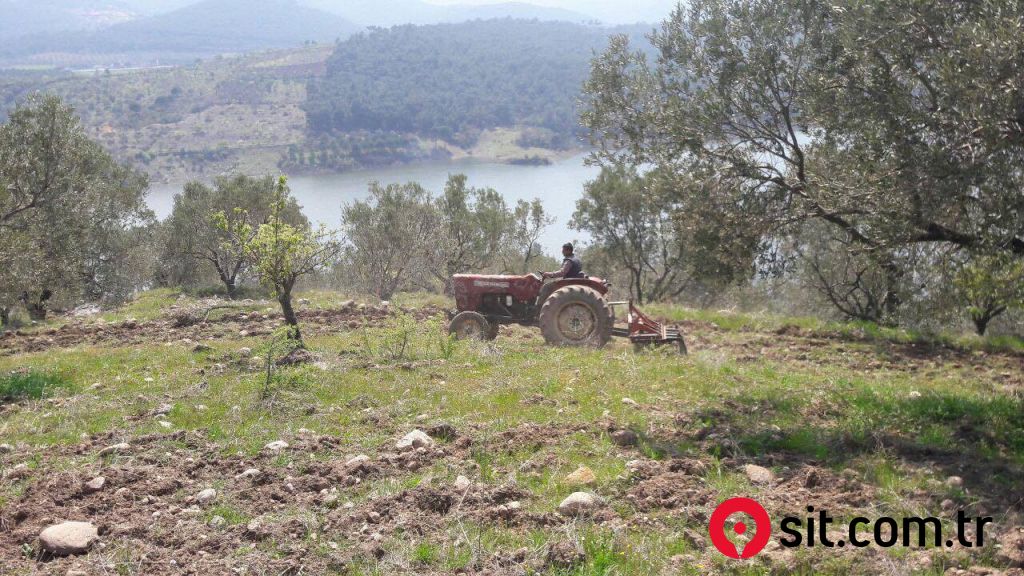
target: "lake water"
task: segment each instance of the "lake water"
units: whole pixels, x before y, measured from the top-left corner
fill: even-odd
[[[435,195],[440,194],[449,174],[466,173],[469,186],[494,188],[511,204],[520,199],[529,200],[540,197],[546,211],[557,220],[547,229],[541,241],[548,253],[557,254],[562,243],[568,240],[585,240],[586,236],[579,232],[569,230],[568,225],[577,201],[582,194],[584,183],[596,177],[598,168],[584,165],[582,154],[554,162],[546,166],[524,166],[477,161],[471,159],[357,171],[334,175],[298,176],[289,179],[290,188],[307,216],[314,222],[322,222],[333,229],[339,227],[342,204],[367,197],[368,182],[377,181],[383,184],[417,182]],[[181,184],[159,184],[152,187],[147,201],[159,218],[164,218],[172,211],[174,195],[181,191]]]

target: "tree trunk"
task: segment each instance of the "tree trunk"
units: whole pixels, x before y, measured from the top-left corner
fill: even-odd
[[[10,308],[6,307],[0,307],[0,327],[7,327],[10,323]]]
[[[38,299],[32,299],[28,292],[24,292],[22,296],[23,303],[28,312],[30,319],[34,321],[44,321],[47,316],[47,302],[52,296],[52,291],[45,289],[40,292]]]
[[[979,313],[975,313],[971,315],[976,331],[979,336],[984,336],[990,322],[1006,310],[1006,306],[994,305],[990,304],[988,307]]]
[[[292,305],[291,290],[283,290],[279,292],[278,300],[281,307],[285,322],[291,329],[291,338],[298,342],[301,348],[303,344],[297,317]]]
[[[236,298],[237,288],[235,278],[231,278],[229,279],[223,279],[226,288],[227,296],[229,300],[233,300]]]
[[[991,319],[986,315],[981,315],[972,317],[973,322],[975,326],[977,334],[980,336],[984,336],[988,325]]]
[[[899,307],[903,304],[899,293],[900,283],[902,279],[903,272],[898,265],[891,261],[882,264],[886,280],[886,292],[881,303],[880,318],[880,323],[884,325],[896,326],[898,317]]]
[[[642,289],[642,271],[638,270],[632,272],[633,283],[635,288],[635,299],[637,305],[642,305],[644,302],[644,297]]]

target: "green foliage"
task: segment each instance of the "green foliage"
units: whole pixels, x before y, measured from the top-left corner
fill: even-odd
[[[718,214],[703,201],[715,193],[713,186],[655,171],[640,175],[635,169],[621,166],[604,167],[595,181],[587,183],[583,197],[579,200],[571,224],[573,228],[590,233],[595,242],[589,248],[597,263],[607,259],[607,273],[626,272],[629,295],[639,303],[677,297],[684,292],[697,293],[715,285],[750,275],[759,244],[747,235],[731,236],[720,233],[725,227]]]
[[[215,212],[212,216],[217,226],[226,233],[227,239],[223,244],[225,250],[236,249],[249,263],[262,284],[272,291],[281,306],[286,324],[291,328],[289,336],[300,344],[302,340],[297,317],[292,306],[292,291],[298,279],[323,269],[335,261],[340,249],[334,233],[327,231],[322,225],[316,232],[309,229],[308,224],[296,226],[288,222],[289,208],[293,203],[285,175],[278,179],[269,213],[265,222],[256,227],[244,216],[245,210],[236,207],[231,217],[224,211]]]
[[[186,184],[182,193],[175,195],[173,212],[165,223],[164,234],[166,241],[162,263],[162,280],[172,285],[194,286],[202,280],[201,267],[211,266],[230,297],[234,297],[240,280],[249,265],[245,252],[245,241],[252,241],[250,237],[233,238],[226,230],[242,231],[243,226],[253,235],[258,229],[258,225],[268,219],[276,200],[275,193],[277,184],[272,177],[256,178],[244,175],[216,178],[213,189],[197,181]],[[282,221],[299,228],[308,227],[308,222],[294,198],[288,197],[282,209]],[[222,223],[215,218],[211,218],[211,214],[223,214],[227,221]]]
[[[281,379],[278,370],[278,360],[286,356],[301,346],[301,340],[298,336],[297,327],[286,325],[274,330],[266,340],[260,349],[263,360],[263,369],[264,375],[263,382],[260,392],[260,401],[267,402],[273,398],[277,386]]]
[[[388,326],[375,332],[373,337],[368,329],[363,330],[363,347],[362,352],[367,358],[382,360],[387,362],[405,360],[410,356],[413,339],[422,335],[417,322],[411,315],[402,314],[388,321]]]
[[[350,133],[332,134],[318,134],[308,139],[304,143],[290,146],[277,165],[284,171],[323,172],[343,172],[363,167],[388,166],[396,163],[408,163],[432,158],[432,152],[423,148],[416,136],[390,131],[359,131]]]
[[[692,188],[680,187],[678,194],[722,215],[721,236],[764,241],[766,263],[784,261],[799,250],[799,231],[808,223],[821,224],[881,272],[882,318],[894,316],[902,281],[919,271],[904,268],[907,253],[920,247],[933,253],[948,248],[1024,253],[1024,171],[1024,143],[1020,105],[1024,77],[1014,73],[1024,62],[1023,6],[992,0],[947,7],[913,1],[824,3],[817,0],[770,2],[707,0],[678,8],[651,37],[659,58],[650,59],[620,36],[593,62],[583,119],[599,149],[594,157],[607,168],[624,164],[719,185],[717,193],[701,199]]]
[[[345,264],[357,287],[387,301],[395,292],[413,287],[427,287],[438,282],[449,289],[452,274],[487,271],[525,273],[542,255],[538,240],[544,229],[552,222],[539,200],[528,202],[521,200],[511,209],[496,190],[468,187],[465,174],[449,175],[443,194],[435,198],[417,183],[382,185],[375,182],[370,184],[370,197],[343,207],[342,223],[347,241]]]
[[[5,125],[0,126],[0,258],[7,272],[0,279],[0,306],[10,308],[17,300],[26,306],[34,319],[44,318],[50,301],[76,302],[82,299],[122,299],[144,282],[154,256],[150,243],[152,215],[143,201],[147,183],[145,176],[117,163],[98,143],[89,139],[74,112],[57,97],[35,95],[14,109]]]
[[[482,129],[522,125],[545,128],[557,136],[550,142],[562,146],[569,144],[578,131],[575,102],[592,51],[605,46],[608,29],[570,24],[506,19],[430,26],[400,26],[359,34],[338,45],[328,63],[326,77],[310,81],[307,108],[310,129],[316,133],[370,131],[415,133],[443,139],[464,146],[473,145]],[[636,35],[640,28],[623,29]]]
[[[995,254],[981,255],[972,259],[960,268],[955,278],[955,286],[958,293],[967,306],[967,312],[974,323],[979,335],[984,335],[990,321],[1010,309],[1024,307],[1024,257],[1016,257],[1010,254],[1001,253]]]
[[[27,399],[36,400],[51,396],[57,390],[69,388],[70,384],[68,380],[61,376],[49,372],[27,371],[19,371],[0,376],[0,404],[15,402]]]
[[[388,300],[400,288],[412,285],[426,277],[425,263],[422,255],[436,231],[436,216],[432,208],[429,193],[417,183],[383,185],[376,182],[370,182],[368,199],[356,201],[342,208],[342,227],[346,241],[344,261],[359,287],[383,300]]]
[[[414,547],[412,555],[412,560],[419,565],[429,566],[437,563],[440,558],[440,552],[437,546],[429,542],[420,542]]]

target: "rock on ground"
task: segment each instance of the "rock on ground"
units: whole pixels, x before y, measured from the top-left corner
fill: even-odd
[[[345,466],[351,468],[367,465],[372,461],[367,455],[360,454],[346,461]]]
[[[750,481],[756,484],[770,484],[775,480],[775,476],[769,469],[753,464],[748,464],[744,466],[744,472]]]
[[[557,510],[564,516],[577,516],[589,514],[601,507],[603,503],[600,497],[595,494],[588,492],[576,492],[571,494],[560,503]]]
[[[434,440],[424,432],[417,429],[407,434],[396,443],[396,449],[404,451],[419,448],[428,448],[433,446]]]
[[[582,466],[565,477],[565,484],[576,486],[589,486],[595,484],[597,480],[595,473],[589,468],[585,466]]]
[[[210,502],[214,500],[217,496],[217,490],[210,488],[203,490],[196,495],[196,501],[200,504],[205,504]]]
[[[99,451],[99,455],[103,456],[116,453],[120,453],[129,451],[132,447],[127,443],[122,442],[114,445],[108,446],[104,448]]]
[[[84,488],[85,493],[93,493],[102,490],[105,484],[106,480],[103,476],[99,476],[85,483]]]
[[[235,476],[236,479],[240,479],[253,478],[258,477],[262,472],[258,469],[254,468],[250,468]]]
[[[610,437],[613,443],[619,446],[625,447],[636,446],[639,442],[639,438],[637,434],[631,430],[627,430],[617,430],[611,433]]]
[[[269,443],[265,445],[265,449],[272,451],[278,451],[283,450],[289,447],[288,443],[282,440],[278,440]]]
[[[460,492],[464,492],[469,489],[472,483],[467,477],[463,475],[459,475],[454,482],[454,488]]]
[[[55,555],[63,556],[86,553],[98,538],[98,529],[93,525],[86,522],[65,522],[47,528],[40,533],[39,538],[43,550]]]

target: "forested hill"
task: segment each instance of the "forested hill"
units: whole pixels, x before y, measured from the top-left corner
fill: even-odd
[[[643,26],[612,28],[556,22],[501,19],[429,26],[401,26],[358,34],[339,44],[329,60],[326,76],[310,81],[306,108],[310,131],[315,134],[378,130],[418,134],[442,139],[461,145],[472,144],[482,129],[511,126],[549,129],[551,138],[568,142],[578,130],[576,102],[594,52],[606,46],[610,34],[625,33],[640,39],[649,27]]]
[[[342,17],[306,6],[295,0],[204,0],[168,13],[129,21],[98,30],[45,33],[28,36],[0,48],[0,56],[23,58],[37,54],[60,63],[72,65],[99,62],[118,62],[116,58],[98,58],[94,55],[117,55],[125,61],[139,64],[148,62],[143,55],[150,54],[161,62],[186,62],[198,57],[300,45],[307,41],[330,42],[346,37],[361,28]]]

